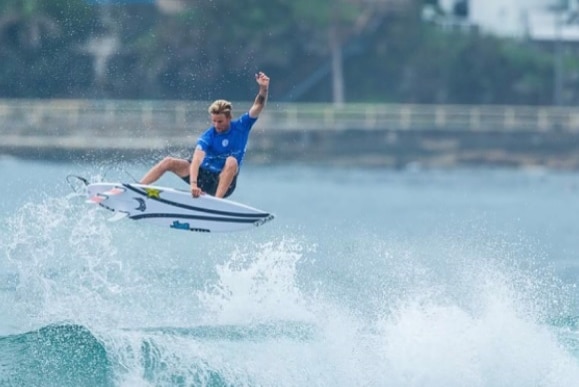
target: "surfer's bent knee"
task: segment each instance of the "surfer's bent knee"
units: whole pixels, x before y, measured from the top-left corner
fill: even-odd
[[[238,162],[236,158],[232,156],[228,156],[230,157],[227,157],[225,162],[224,169],[229,168],[237,169],[238,167]]]

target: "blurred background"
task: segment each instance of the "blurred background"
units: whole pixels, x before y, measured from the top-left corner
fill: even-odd
[[[224,98],[235,101],[236,114],[248,109],[257,90],[253,74],[261,69],[272,78],[269,104],[249,145],[254,163],[291,160],[402,167],[411,163],[429,166],[479,165],[540,166],[569,169],[579,168],[579,114],[574,107],[579,99],[579,1],[573,0],[243,0],[235,1],[145,0],[0,0],[0,153],[24,157],[45,158],[111,157],[114,152],[129,158],[149,152],[163,153],[194,143],[196,136],[209,125],[206,108],[211,99]]]

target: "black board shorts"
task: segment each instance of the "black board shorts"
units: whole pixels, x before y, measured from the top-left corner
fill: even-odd
[[[199,171],[197,179],[197,184],[200,189],[204,192],[210,195],[215,196],[219,181],[219,173],[212,172],[199,167]],[[234,191],[236,187],[237,174],[233,180],[226,192],[224,197],[229,197]],[[190,176],[181,177],[188,184],[190,184]]]

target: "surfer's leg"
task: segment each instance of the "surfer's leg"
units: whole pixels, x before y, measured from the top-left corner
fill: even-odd
[[[219,176],[219,183],[216,192],[215,196],[220,198],[224,197],[238,172],[238,165],[236,157],[229,156],[226,160],[225,165]]]
[[[165,172],[170,171],[182,178],[189,175],[190,164],[187,160],[170,157],[166,157],[150,169],[140,181],[141,184],[150,184],[158,180]]]
[[[237,176],[239,176],[236,174],[232,182],[228,188],[224,196],[224,198],[226,198],[230,196],[234,191],[236,187]]]

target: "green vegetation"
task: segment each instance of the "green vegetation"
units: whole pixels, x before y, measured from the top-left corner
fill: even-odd
[[[171,1],[181,7],[168,9],[160,2],[113,1],[57,0],[0,0],[0,98],[19,98],[209,99],[223,97],[235,100],[252,99],[248,91],[254,87],[252,74],[260,68],[273,78],[272,100],[327,102],[336,96],[332,91],[337,79],[343,79],[346,102],[374,102],[476,104],[550,104],[553,99],[554,60],[553,49],[524,41],[505,40],[471,31],[445,30],[422,21],[418,4],[394,7],[395,2],[363,2],[351,0],[253,0]],[[563,54],[565,104],[576,104],[579,98],[575,91],[579,61],[567,47]],[[343,69],[336,70],[336,55],[343,57]],[[332,45],[332,39],[338,39],[339,46]],[[332,70],[342,72],[332,78]],[[100,63],[94,52],[100,52]]]

